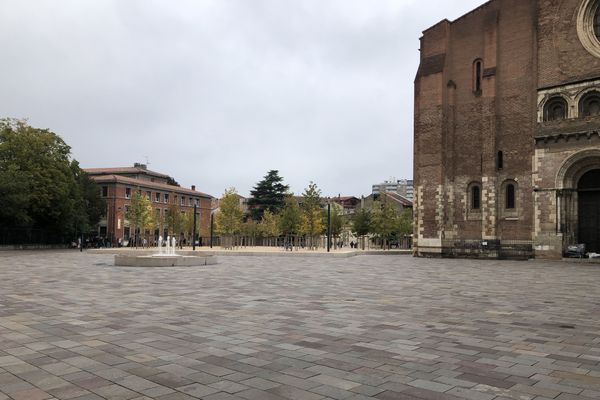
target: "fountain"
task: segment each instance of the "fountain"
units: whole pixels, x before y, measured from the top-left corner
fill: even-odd
[[[211,265],[217,263],[216,256],[204,254],[198,256],[196,252],[190,251],[184,251],[177,255],[175,251],[177,244],[177,239],[173,236],[168,236],[163,242],[163,237],[159,235],[158,242],[158,252],[153,252],[149,255],[147,251],[137,251],[127,250],[127,253],[115,255],[115,266],[122,266],[149,267],[181,267],[194,266]]]

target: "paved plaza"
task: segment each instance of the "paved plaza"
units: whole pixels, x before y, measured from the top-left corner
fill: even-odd
[[[248,256],[220,257],[218,266],[153,269],[113,267],[113,255],[42,251],[0,253],[0,400],[95,399],[227,400],[326,399],[400,399],[545,400],[600,399],[600,264],[529,261],[525,262],[417,259],[407,256],[361,256],[349,258]]]

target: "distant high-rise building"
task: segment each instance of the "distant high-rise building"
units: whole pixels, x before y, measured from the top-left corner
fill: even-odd
[[[390,179],[381,183],[372,185],[372,194],[376,195],[380,194],[384,192],[391,193],[397,193],[403,196],[412,201],[413,197],[413,180],[403,179],[397,180],[394,178],[390,178]]]

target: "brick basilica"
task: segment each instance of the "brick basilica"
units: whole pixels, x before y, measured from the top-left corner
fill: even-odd
[[[444,20],[424,31],[421,40],[421,59],[415,82],[414,143],[414,208],[415,218],[414,251],[417,256],[442,255],[448,256],[561,258],[568,245],[585,243],[587,252],[600,252],[600,0],[492,0],[454,21]]]

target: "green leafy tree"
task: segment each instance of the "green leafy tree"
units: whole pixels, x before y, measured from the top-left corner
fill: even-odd
[[[0,203],[2,207],[0,214],[0,226],[7,229],[22,228],[42,229],[46,234],[46,240],[59,243],[72,240],[74,235],[82,232],[87,233],[99,220],[99,214],[104,214],[105,206],[95,185],[71,158],[69,146],[57,135],[49,130],[31,127],[26,121],[13,119],[0,119]]]
[[[354,215],[352,223],[352,231],[357,237],[361,239],[362,248],[364,251],[364,237],[372,231],[371,214],[369,210],[363,208]]]
[[[168,185],[180,187],[180,184],[173,178],[169,176],[168,175],[166,184]]]
[[[11,164],[5,167],[0,167],[0,197],[0,226],[9,227],[27,227],[34,223],[33,218],[29,215],[28,208],[31,196],[31,178],[28,173],[19,169],[18,165]]]
[[[261,181],[257,183],[253,190],[250,192],[251,196],[248,202],[249,209],[253,220],[260,221],[265,210],[268,210],[272,213],[277,213],[284,207],[285,199],[285,195],[289,188],[288,186],[283,184],[283,178],[279,176],[278,170],[270,170]]]
[[[191,245],[193,241],[194,225],[194,213],[192,209],[182,214],[183,223],[185,236],[187,239],[187,243]],[[196,225],[196,231],[198,231],[198,225],[199,221],[197,216]]]
[[[321,197],[321,192],[315,183],[311,181],[303,193],[303,202],[301,206],[301,213],[302,217],[300,229],[303,234],[307,236],[309,248],[317,247],[316,237],[323,232],[324,228],[320,203]]]
[[[277,238],[281,233],[279,219],[279,215],[271,213],[269,210],[265,210],[265,211],[259,224],[259,231],[262,236],[268,238],[269,245],[272,244],[273,238]]]
[[[187,218],[182,213],[178,206],[175,204],[170,204],[168,208],[166,216],[164,217],[164,221],[167,229],[170,236],[175,236],[180,239],[182,234],[186,228],[186,222]]]
[[[244,243],[245,245],[254,246],[256,238],[260,233],[260,229],[259,224],[250,218],[248,218],[241,224],[241,233],[245,236]]]
[[[344,224],[342,213],[342,206],[334,202],[330,203],[330,231],[331,235],[334,239],[334,247],[338,246],[337,245],[338,239],[342,232]],[[327,213],[325,209],[325,213],[324,223],[326,228],[327,218]]]
[[[239,233],[240,231],[243,218],[243,213],[240,207],[239,198],[234,187],[225,191],[220,201],[219,208],[215,219],[217,231],[224,236],[224,240],[222,244],[225,247],[232,247],[233,243],[231,240],[233,235]]]
[[[141,194],[139,190],[134,190],[129,207],[126,213],[126,216],[135,234],[135,245],[138,246],[142,237],[145,236],[145,231],[151,229],[155,226],[155,217],[150,199],[146,196]]]
[[[412,234],[413,232],[413,216],[412,209],[406,207],[400,214],[397,219],[396,232],[399,240]]]
[[[260,227],[260,233],[266,236],[274,237],[279,236],[280,232],[279,221],[279,216],[270,212],[269,210],[265,210],[263,216],[259,225]]]
[[[99,189],[96,183],[91,179],[87,173],[80,168],[77,161],[71,161],[71,170],[76,182],[75,186],[72,190],[72,196],[76,213],[75,216],[77,224],[82,232],[92,232],[100,220],[106,213],[106,201],[99,194]]]
[[[398,217],[396,209],[390,204],[386,202],[374,202],[372,213],[372,232],[379,237],[382,242],[382,247],[385,248],[389,246],[389,241],[396,232],[398,225]]]
[[[287,236],[294,235],[298,234],[302,218],[300,208],[296,199],[292,194],[287,194],[284,201],[284,206],[279,215],[279,228],[282,233]]]

